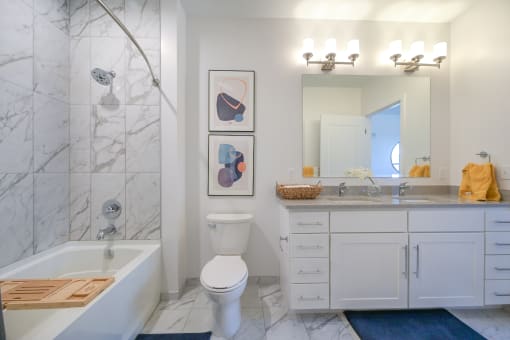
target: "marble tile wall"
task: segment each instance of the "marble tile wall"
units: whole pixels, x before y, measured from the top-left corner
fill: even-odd
[[[119,199],[124,209],[118,223],[118,239],[160,239],[160,96],[158,90],[152,87],[150,75],[142,58],[134,46],[94,0],[0,0],[0,235],[0,267],[70,240],[91,240],[106,222],[100,212],[103,202],[111,198]],[[133,33],[144,48],[157,74],[160,69],[160,0],[107,0],[108,4]],[[90,72],[95,67],[115,71],[116,75],[112,87],[101,86],[91,79]]]
[[[69,78],[70,73],[69,56],[69,9],[67,0],[30,0],[18,1],[0,0],[0,236],[0,267],[64,242],[68,239],[69,227]]]
[[[121,239],[160,239],[160,213],[160,93],[153,87],[148,69],[137,49],[117,26],[93,0],[69,0],[70,18],[69,26],[70,36],[70,147],[70,240],[94,240],[98,230],[106,225],[106,221],[101,214],[102,203],[114,197],[123,205],[123,212],[116,224],[120,232],[115,237]],[[108,0],[108,4],[131,31],[145,51],[158,75],[160,68],[160,0]],[[101,86],[90,77],[90,69],[97,68],[116,72],[112,86]]]

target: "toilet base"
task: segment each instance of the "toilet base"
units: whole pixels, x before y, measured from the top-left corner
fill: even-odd
[[[214,319],[213,334],[220,337],[229,338],[233,336],[239,329],[241,321],[241,316],[240,299],[238,299],[225,304],[213,303]]]

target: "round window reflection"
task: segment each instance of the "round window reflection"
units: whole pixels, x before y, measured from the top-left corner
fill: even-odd
[[[400,142],[397,142],[392,149],[390,158],[391,158],[392,167],[398,172],[399,172],[400,154]]]

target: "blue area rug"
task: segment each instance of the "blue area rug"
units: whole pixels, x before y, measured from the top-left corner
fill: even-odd
[[[350,323],[362,340],[483,340],[485,338],[444,309],[435,309],[431,310],[409,310],[387,311],[346,311],[345,314]]]
[[[168,334],[139,334],[135,340],[209,340],[211,337],[211,332],[204,333],[190,333]]]

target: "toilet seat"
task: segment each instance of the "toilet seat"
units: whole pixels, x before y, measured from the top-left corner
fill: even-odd
[[[247,281],[248,273],[247,266],[240,256],[223,256],[217,255],[203,267],[200,278],[201,283],[207,290],[219,293],[226,293],[235,290]]]

